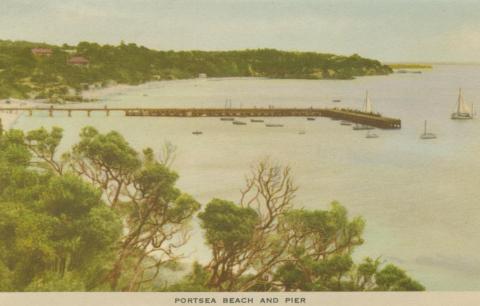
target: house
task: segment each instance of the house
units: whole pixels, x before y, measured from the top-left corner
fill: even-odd
[[[89,64],[89,60],[84,57],[80,56],[73,56],[75,57],[71,57],[68,61],[68,64],[73,65],[85,66]]]
[[[48,57],[52,55],[53,53],[52,49],[48,48],[34,48],[30,51],[36,56],[46,56]]]

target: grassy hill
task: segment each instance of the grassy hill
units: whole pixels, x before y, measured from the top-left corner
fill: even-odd
[[[288,52],[271,49],[264,49],[233,51],[158,51],[134,44],[102,45],[95,43],[82,42],[75,46],[64,45],[58,46],[20,41],[0,41],[0,98],[29,98],[46,99],[51,102],[82,101],[81,92],[87,88],[107,86],[112,83],[131,84],[140,84],[148,81],[159,80],[195,78],[204,73],[209,77],[246,77],[250,76],[276,78],[309,79],[351,79],[358,76],[386,74],[392,73],[392,69],[375,60],[363,58],[358,55],[346,56],[308,52]],[[80,57],[89,63],[72,64],[68,62],[75,57]],[[49,51],[49,54],[34,54],[34,48],[42,48]]]

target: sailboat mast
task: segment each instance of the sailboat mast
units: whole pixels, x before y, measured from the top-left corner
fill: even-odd
[[[367,89],[366,93],[364,105],[364,107],[363,111],[367,113],[371,113],[372,111],[371,103],[370,103],[368,90]]]
[[[424,136],[427,132],[427,120],[425,120],[424,125]]]
[[[459,94],[457,106],[457,113],[462,113],[463,107],[463,100],[462,91],[460,87],[459,90]]]

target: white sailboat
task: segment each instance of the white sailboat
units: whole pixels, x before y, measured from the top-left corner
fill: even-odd
[[[463,96],[461,88],[459,90],[459,94],[455,111],[451,116],[451,119],[473,119],[473,104],[472,106],[472,110],[464,101]]]
[[[368,91],[366,91],[366,96],[365,98],[363,112],[368,113],[372,113],[373,111],[372,103],[371,102],[369,98]]]
[[[366,91],[366,95],[362,112],[367,113],[372,113],[373,111],[373,109],[372,104],[369,98],[368,91]],[[372,127],[367,125],[359,124],[355,124],[355,127],[354,125],[353,130],[370,130],[375,129]]]
[[[425,133],[421,134],[420,138],[423,139],[435,139],[438,137],[433,133],[431,133],[427,132],[427,122],[425,119],[424,128],[424,132]]]

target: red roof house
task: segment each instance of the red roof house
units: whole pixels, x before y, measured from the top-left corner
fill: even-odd
[[[89,64],[89,60],[84,57],[80,56],[74,56],[68,60],[68,64],[75,65],[87,65]]]
[[[32,53],[37,56],[51,56],[53,52],[52,49],[46,48],[35,48],[31,49]]]

